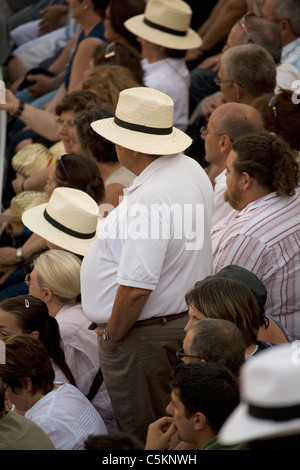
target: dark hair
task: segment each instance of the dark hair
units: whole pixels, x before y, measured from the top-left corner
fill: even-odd
[[[260,112],[263,120],[265,130],[275,133],[282,136],[292,149],[299,151],[300,149],[300,135],[299,131],[300,125],[300,104],[293,101],[293,91],[285,89],[280,89],[277,94],[271,93],[265,94],[257,98],[253,101],[252,106]]]
[[[179,397],[185,408],[185,414],[187,418],[198,412],[202,412],[206,417],[211,428],[217,433],[228,417],[239,403],[239,390],[237,382],[231,371],[226,367],[221,364],[210,362],[199,362],[201,363],[181,364],[175,369],[173,387],[174,393]]]
[[[85,192],[99,204],[104,199],[105,191],[104,183],[98,167],[95,162],[84,156],[74,153],[70,153],[62,155],[56,162],[55,177],[57,181],[57,186],[62,187],[69,187],[81,190]]]
[[[92,57],[94,62],[94,66],[111,65],[117,65],[123,67],[128,68],[133,76],[134,79],[142,85],[143,83],[143,70],[141,66],[141,58],[140,54],[136,48],[128,44],[115,41],[110,43],[109,45],[105,44],[100,44],[95,47]]]
[[[26,334],[14,335],[6,337],[1,340],[5,343],[6,351],[6,360],[5,364],[0,364],[0,375],[5,383],[15,391],[24,388],[24,378],[27,377],[31,380],[32,386],[32,395],[40,391],[44,394],[49,392],[53,389],[55,376],[49,355],[43,343],[32,335]]]
[[[237,153],[237,157],[233,165],[235,170],[238,174],[247,173],[256,180],[259,185],[273,192],[274,191],[279,195],[287,195],[292,196],[299,183],[299,165],[297,161],[297,155],[284,140],[281,136],[272,135],[265,131],[264,132],[248,134],[237,139],[233,144],[233,150]]]
[[[242,365],[245,361],[245,342],[241,333],[237,326],[233,323],[226,320],[210,318],[198,321],[192,324],[190,330],[194,330],[194,336],[190,343],[189,354],[209,362],[217,362],[229,368],[235,376],[238,376]],[[191,363],[199,360],[191,358]]]
[[[101,17],[104,17],[105,15],[105,11],[109,4],[109,0],[91,0],[93,4],[94,11],[98,13]]]
[[[236,279],[218,277],[200,281],[191,291],[186,294],[185,298],[188,306],[192,305],[207,318],[217,318],[230,321],[238,327],[242,334],[247,347],[256,343],[260,324],[260,308],[256,298],[248,286]]]
[[[99,135],[92,129],[91,124],[93,121],[113,117],[113,111],[109,108],[103,106],[99,107],[95,106],[91,107],[81,114],[78,114],[75,119],[75,122],[79,139],[82,147],[89,150],[93,157],[99,162],[117,162],[118,158],[116,153],[115,146],[112,142]]]
[[[23,334],[30,334],[34,331],[39,332],[39,339],[44,345],[50,357],[53,361],[61,370],[71,384],[75,385],[75,380],[71,371],[66,363],[64,351],[57,321],[55,318],[50,316],[46,304],[41,300],[29,295],[22,295],[5,299],[0,302],[0,309],[15,316],[16,326],[21,329]]]
[[[128,19],[137,15],[144,13],[146,2],[145,4],[145,0],[110,0],[109,4],[110,16],[110,20],[113,28],[115,32],[121,35],[130,45],[134,47],[140,52],[140,45],[136,38],[136,36],[132,33],[125,27],[124,22]]]
[[[80,91],[75,91],[65,96],[60,103],[56,106],[55,111],[59,117],[63,112],[69,111],[73,111],[75,113],[85,110],[86,106],[91,102],[101,105],[102,101],[100,97],[96,94],[88,90],[78,90]]]

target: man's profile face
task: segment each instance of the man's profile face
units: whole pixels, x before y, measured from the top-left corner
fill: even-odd
[[[171,400],[169,404],[166,409],[167,413],[173,417],[175,425],[176,425],[178,434],[178,438],[183,441],[193,443],[194,428],[193,424],[194,420],[194,415],[187,418],[185,414],[185,408],[180,398],[178,389],[173,389],[171,396]]]
[[[234,168],[234,161],[236,160],[237,156],[236,152],[232,150],[229,155],[226,164],[226,178],[227,190],[225,191],[224,198],[226,202],[229,202],[232,207],[236,210],[242,210],[242,195],[241,190],[239,184],[241,176],[237,174]]]

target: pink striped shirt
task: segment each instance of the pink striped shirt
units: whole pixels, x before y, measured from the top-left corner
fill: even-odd
[[[212,240],[214,263],[214,273],[230,264],[237,264],[255,273],[265,285],[268,293],[265,309],[267,313],[279,320],[295,338],[300,338],[300,193],[291,197],[285,196],[278,196],[273,192],[251,203],[241,211],[237,211],[231,216],[223,220],[212,229]]]

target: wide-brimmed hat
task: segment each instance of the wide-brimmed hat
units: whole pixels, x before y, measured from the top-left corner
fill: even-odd
[[[173,154],[181,152],[188,148],[192,144],[192,139],[182,131],[173,126],[174,102],[169,96],[157,90],[146,87],[134,87],[120,92],[114,118],[101,119],[91,123],[93,130],[105,138],[116,144],[135,151],[153,155]]]
[[[275,346],[262,351],[256,356],[248,361],[242,366],[240,375],[241,397],[241,402],[233,412],[220,430],[218,438],[221,444],[229,445],[282,436],[286,436],[300,433],[300,345],[298,341],[288,344]]]
[[[59,187],[54,190],[47,204],[42,204],[26,211],[22,216],[22,220],[25,226],[30,230],[50,242],[68,251],[84,256],[87,250],[95,239],[97,226],[99,222],[99,206],[88,194],[80,190],[64,187]]]
[[[202,40],[197,32],[190,28],[192,16],[192,10],[186,2],[181,0],[149,0],[146,5],[144,14],[137,15],[128,19],[124,24],[129,31],[139,37],[161,46],[172,49],[184,50],[201,47]]]
[[[10,223],[15,222],[22,223],[22,219],[21,217],[24,212],[30,208],[40,204],[45,203],[48,199],[46,192],[30,191],[24,191],[15,196],[11,200],[9,210],[0,214],[0,222],[6,222]]]
[[[41,144],[37,143],[33,143],[26,146],[16,153],[12,159],[12,166],[16,172],[22,174],[26,178],[46,168],[51,159],[52,155],[48,148]]]

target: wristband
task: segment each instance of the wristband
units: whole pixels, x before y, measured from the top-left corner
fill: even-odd
[[[25,105],[24,101],[20,100],[19,99],[18,107],[16,111],[9,113],[14,117],[18,117],[16,118],[20,117],[24,110],[24,105]]]

